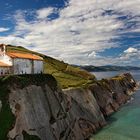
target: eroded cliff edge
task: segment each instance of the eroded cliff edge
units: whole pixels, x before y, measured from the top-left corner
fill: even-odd
[[[20,140],[36,139],[39,140],[83,140],[88,138],[88,137],[106,124],[105,117],[118,110],[120,106],[126,102],[132,96],[130,96],[136,87],[136,82],[130,74],[125,74],[115,77],[111,79],[104,79],[86,87],[80,88],[70,89],[62,91],[59,87],[55,79],[50,75],[46,75],[30,75],[14,76],[4,77],[0,79],[0,119],[0,138],[3,140],[9,139]]]

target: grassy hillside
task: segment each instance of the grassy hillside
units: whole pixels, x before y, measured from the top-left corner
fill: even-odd
[[[91,83],[95,81],[95,76],[91,74],[84,70],[82,70],[79,68],[77,68],[68,64],[50,57],[45,55],[34,52],[24,48],[24,47],[19,46],[15,46],[7,45],[7,51],[10,52],[15,52],[30,53],[34,54],[39,55],[44,58],[44,73],[51,74],[53,75],[60,84],[60,85],[62,88],[75,87],[80,86],[84,86]]]

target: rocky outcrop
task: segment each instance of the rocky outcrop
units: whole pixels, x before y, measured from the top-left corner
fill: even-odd
[[[119,109],[120,106],[128,101],[131,97],[130,95],[132,94],[137,86],[135,81],[132,76],[128,73],[124,74],[114,77],[110,79],[103,79],[93,84],[88,87],[83,89],[84,90],[83,94],[81,89],[81,93],[80,98],[77,91],[77,89],[66,90],[63,92],[69,96],[70,96],[78,101],[80,100],[81,96],[82,94],[85,101],[86,100],[86,96],[84,94],[87,90],[93,95],[96,100],[96,101],[99,106],[100,110],[103,114],[104,116],[108,116]],[[82,103],[83,107],[85,104],[83,101]],[[91,103],[90,101],[89,103]]]
[[[133,93],[136,86],[136,83],[132,76],[129,74],[125,74],[118,76],[111,79],[104,79],[99,82],[98,83],[91,86],[88,88],[91,90],[97,101],[103,114],[106,116],[110,115],[111,114],[115,111],[123,104],[127,102],[131,97],[130,95]]]
[[[108,116],[115,111],[130,98],[130,94],[136,86],[136,84],[134,80],[130,74],[126,74],[110,79],[105,79],[97,82],[85,88],[79,88],[63,90],[63,91],[59,88],[55,79],[50,75],[31,75],[25,76],[11,77],[2,81],[4,86],[6,83],[8,88],[9,86],[8,95],[4,98],[8,100],[11,111],[7,112],[14,114],[15,118],[10,126],[9,131],[7,134],[8,139],[23,140],[25,139],[25,136],[35,136],[31,139],[50,140],[83,140],[88,138],[92,134],[105,125],[106,123],[104,116]],[[2,105],[5,100],[0,95],[0,100],[2,100]],[[3,110],[3,104],[2,107]]]
[[[104,118],[94,97],[90,91],[84,91],[84,96],[80,90],[79,93],[79,98],[81,95],[81,100],[87,97],[83,106],[83,102],[79,102],[75,99],[65,95],[57,86],[55,87],[49,86],[46,84],[41,86],[32,85],[22,88],[24,89],[16,88],[11,89],[9,96],[9,102],[13,113],[16,117],[16,121],[13,129],[9,132],[8,136],[13,139],[15,138],[19,140],[23,140],[23,136],[22,132],[25,131],[29,134],[38,136],[42,140],[81,140],[86,138],[92,133],[101,127],[105,124]]]

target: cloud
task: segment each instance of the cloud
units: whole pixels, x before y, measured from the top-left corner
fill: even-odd
[[[124,51],[125,52],[121,54],[119,59],[120,61],[121,62],[122,62],[127,65],[130,64],[128,65],[133,65],[140,66],[139,64],[140,58],[140,49],[135,48],[131,47],[128,48],[128,49]]]
[[[107,0],[98,1],[88,0],[84,1],[74,0],[70,0],[67,6],[62,9],[56,9],[52,7],[48,8],[44,8],[34,11],[24,11],[24,12],[20,10],[16,11],[14,18],[16,23],[15,30],[13,33],[5,37],[0,37],[0,42],[10,43],[12,44],[21,45],[29,48],[34,46],[33,50],[41,52],[59,59],[62,59],[69,63],[78,64],[90,64],[97,65],[116,64],[121,62],[119,61],[127,61],[130,57],[128,59],[128,52],[132,52],[136,51],[133,46],[117,57],[111,57],[107,56],[105,57],[98,55],[102,52],[111,48],[124,47],[120,46],[120,42],[113,40],[118,40],[127,33],[135,32],[139,33],[140,23],[140,17],[139,19],[140,11],[140,0],[131,1],[133,0]],[[46,18],[50,15],[57,11],[59,15],[56,19],[51,20]],[[28,21],[27,18],[28,14],[33,17],[33,20]]]
[[[128,49],[123,52],[125,53],[137,53],[138,49],[130,47],[129,49],[128,47]]]
[[[0,32],[4,32],[10,30],[9,28],[0,27]]]
[[[42,19],[46,18],[52,13],[53,13],[54,8],[50,8],[52,7],[48,8],[44,8],[36,11],[37,15],[37,18]]]

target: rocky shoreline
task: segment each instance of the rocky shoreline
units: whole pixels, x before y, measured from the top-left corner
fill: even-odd
[[[127,73],[109,79],[105,79],[98,81],[91,85],[87,87],[83,87],[71,89],[64,90],[62,91],[59,87],[55,79],[51,75],[46,75],[46,82],[43,80],[35,84],[36,79],[30,75],[30,79],[28,86],[22,83],[22,88],[19,80],[17,85],[10,83],[10,85],[6,85],[9,87],[8,100],[9,105],[12,113],[15,117],[12,126],[6,136],[8,139],[23,140],[25,139],[25,131],[28,136],[37,136],[33,139],[48,140],[83,140],[88,139],[91,135],[95,133],[101,128],[106,125],[105,117],[110,115],[115,112],[124,104],[130,99],[132,94],[136,90],[137,85],[131,74]],[[3,100],[1,108],[3,109]],[[9,80],[11,81],[15,79],[14,78]]]
[[[92,85],[82,91],[82,89],[76,89],[66,90],[63,92],[77,101],[77,102],[81,102],[81,105],[84,109],[85,104],[87,105],[90,111],[91,112],[96,116],[97,114],[94,111],[90,110],[91,108],[92,107],[88,106],[89,104],[93,104],[93,106],[95,106],[93,101],[90,101],[90,96],[88,99],[89,94],[92,94],[94,97],[99,107],[99,109],[104,119],[104,121],[99,122],[98,126],[97,127],[95,122],[95,128],[92,133],[95,133],[102,127],[106,124],[105,117],[109,116],[113,113],[115,112],[124,104],[129,100],[131,99],[131,96],[134,92],[138,86],[137,84],[131,75],[127,73],[128,74],[123,74],[117,77],[114,77],[110,79],[104,79],[95,84]],[[82,94],[84,97],[81,99]],[[79,93],[80,95],[77,94]]]

